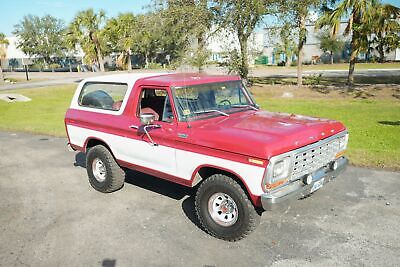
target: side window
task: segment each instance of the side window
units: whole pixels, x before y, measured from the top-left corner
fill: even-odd
[[[147,88],[142,90],[140,99],[138,115],[144,113],[153,113],[155,116],[155,120],[159,121],[170,122],[173,120],[173,113],[169,97],[167,91],[163,89],[155,89]]]
[[[126,93],[128,87],[127,84],[113,83],[94,83],[89,82],[84,85],[81,91],[78,101],[80,106],[116,111],[120,110],[122,103]]]

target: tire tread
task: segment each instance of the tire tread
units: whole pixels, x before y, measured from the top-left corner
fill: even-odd
[[[246,237],[259,225],[260,221],[260,215],[249,199],[246,193],[240,184],[230,177],[222,174],[214,174],[201,183],[196,193],[196,197],[195,206],[196,214],[200,222],[202,228],[209,234],[214,237],[228,241],[233,242],[238,241]],[[249,212],[249,223],[246,228],[244,232],[239,235],[232,238],[227,238],[219,235],[207,227],[200,213],[201,208],[197,200],[202,192],[210,183],[215,183],[219,181],[221,181],[226,184],[234,188],[239,194],[239,198],[244,201],[245,205]]]
[[[90,149],[87,155],[87,159],[91,153],[99,153],[103,154],[106,160],[105,164],[107,164],[108,165],[111,172],[109,175],[111,176],[110,182],[107,187],[99,191],[106,193],[110,193],[115,191],[119,189],[124,185],[125,177],[125,173],[121,167],[118,164],[109,150],[105,146],[101,145],[96,145]],[[88,179],[93,188],[97,190],[96,186],[92,183],[92,179]],[[89,171],[88,166],[89,162],[87,162],[87,167],[86,167]]]

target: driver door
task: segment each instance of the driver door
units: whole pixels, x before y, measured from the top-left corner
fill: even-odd
[[[137,105],[137,109],[131,123],[132,125],[130,133],[128,137],[133,141],[134,146],[128,148],[126,152],[129,156],[131,163],[139,167],[143,167],[149,171],[148,169],[169,174],[176,174],[176,150],[174,147],[174,140],[177,124],[173,110],[172,110],[170,94],[166,88],[162,88],[142,87]],[[147,127],[148,136],[145,132],[143,127],[140,122],[140,113],[151,113],[155,115],[155,121],[152,123],[158,127]]]

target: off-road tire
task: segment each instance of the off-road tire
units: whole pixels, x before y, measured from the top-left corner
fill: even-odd
[[[237,241],[249,235],[259,224],[261,215],[252,204],[243,188],[234,180],[226,175],[218,174],[214,174],[201,183],[196,193],[195,204],[196,213],[200,223],[206,232],[217,238],[229,241]],[[238,210],[236,222],[232,225],[228,226],[222,226],[216,223],[212,218],[208,209],[208,202],[211,196],[216,193],[221,193],[226,194],[234,200]]]
[[[89,149],[86,158],[86,168],[89,180],[92,187],[98,191],[105,193],[109,193],[115,191],[119,189],[124,185],[125,177],[125,173],[117,163],[111,153],[107,148],[102,145],[97,145]],[[93,161],[97,158],[103,162],[106,170],[105,180],[101,182],[96,179],[93,172],[92,165]]]

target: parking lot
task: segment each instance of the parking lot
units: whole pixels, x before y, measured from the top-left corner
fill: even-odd
[[[249,266],[397,266],[400,262],[400,236],[399,232],[400,210],[400,173],[351,167],[335,181],[318,191],[313,196],[293,203],[286,209],[263,213],[260,226],[247,238],[239,242],[231,243],[212,238],[199,228],[194,213],[192,190],[153,177],[133,172],[129,173],[124,187],[119,191],[109,194],[102,194],[91,188],[87,180],[83,154],[66,150],[67,139],[21,133],[0,132],[0,266]]]

